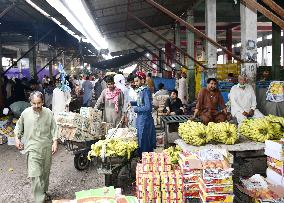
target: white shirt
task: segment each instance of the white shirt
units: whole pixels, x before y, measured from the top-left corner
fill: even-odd
[[[229,97],[231,104],[231,112],[233,116],[237,114],[235,113],[241,112],[239,113],[248,112],[252,109],[253,110],[257,109],[256,108],[256,104],[257,106],[255,93],[251,85],[247,84],[245,88],[244,89],[239,87],[239,84],[233,86],[230,91]]]
[[[64,92],[59,89],[60,88],[56,88],[53,90],[52,107],[52,112],[56,115],[61,112],[66,112],[70,110],[65,106],[68,105],[69,105],[71,101],[71,96],[70,92]]]

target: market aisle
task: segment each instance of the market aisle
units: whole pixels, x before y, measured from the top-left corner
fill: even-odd
[[[100,187],[104,185],[104,180],[103,176],[97,174],[95,167],[91,166],[88,170],[82,172],[78,171],[74,168],[73,161],[74,156],[69,152],[66,151],[63,146],[60,145],[57,153],[54,157],[51,171],[49,192],[53,199],[74,199],[75,191]],[[0,193],[0,203],[7,203],[18,202],[27,203],[32,202],[31,189],[31,183],[27,176],[25,156],[19,153],[14,146],[0,145]]]

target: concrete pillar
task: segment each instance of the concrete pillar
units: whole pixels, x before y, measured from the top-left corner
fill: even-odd
[[[35,46],[31,52],[30,50],[29,57],[29,67],[31,79],[35,79],[36,80],[38,79],[37,75],[36,62],[36,48]],[[33,46],[34,42],[33,38],[32,40],[31,38],[28,43],[29,43],[29,48]]]
[[[3,106],[4,108],[5,98],[3,93],[4,93],[3,85],[4,83],[4,77],[2,77],[2,74],[4,70],[3,71],[2,60],[2,37],[0,32],[0,77],[1,75],[0,80],[0,110],[2,111]]]
[[[281,28],[277,25],[274,23],[272,23],[272,76],[274,80],[280,80],[280,66],[281,48]]]
[[[266,38],[264,34],[262,37],[262,48],[261,46],[262,50],[262,56],[261,65],[264,66],[266,65],[266,61],[265,63],[266,60],[265,58],[266,56],[266,47],[264,46],[264,42]]]
[[[246,62],[242,64],[241,69],[241,74],[246,75],[248,78],[250,83],[254,84],[256,79],[257,59],[257,12],[256,10],[252,10],[248,8],[241,3],[240,5],[241,27],[241,58]]]
[[[207,36],[216,41],[216,0],[205,0],[205,20],[206,26],[205,24],[206,34]],[[206,75],[206,78],[212,77],[216,77],[216,68],[215,70],[217,63],[217,48],[213,45],[207,41],[206,42],[206,58],[207,64],[209,69]]]
[[[175,45],[180,48],[181,38],[181,36],[180,32],[181,32],[180,28],[180,24],[177,23],[175,27]],[[173,56],[176,60],[180,61],[180,57],[181,53],[177,50],[175,51],[175,55]],[[175,64],[175,66],[178,70],[180,67],[180,65],[179,64]],[[173,63],[175,63],[174,61]]]
[[[187,65],[188,63],[188,72],[187,77],[189,91],[188,89],[188,96],[189,102],[190,102],[194,101],[195,97],[195,76],[194,61],[188,58],[187,61],[188,59]],[[189,55],[194,57],[195,53],[194,40],[194,33],[188,30],[186,30],[187,48],[187,52]],[[187,13],[187,22],[191,24],[195,23],[194,22],[193,10],[188,10]]]
[[[228,49],[231,53],[232,51],[232,29],[230,28],[229,27],[226,31],[226,45],[227,51]],[[232,61],[232,57],[227,54],[225,55],[226,61],[227,63],[231,63]]]

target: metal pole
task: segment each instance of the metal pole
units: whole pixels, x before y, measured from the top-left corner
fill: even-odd
[[[273,22],[283,29],[284,29],[284,21],[279,18],[279,17],[275,15],[267,9],[255,1],[253,0],[241,0],[244,2],[251,7],[249,8],[251,9],[255,9],[271,20]]]
[[[224,47],[212,39],[208,37],[203,33],[190,24],[185,21],[179,17],[177,16],[173,13],[157,3],[155,1],[151,0],[146,0],[147,2],[168,15],[172,18],[179,22],[180,24],[185,26],[186,28],[190,30],[196,34],[200,37],[205,39],[213,45],[221,49],[226,53],[231,56],[232,56],[237,60],[243,63],[244,61],[239,57],[235,55]]]
[[[12,3],[12,4],[8,6],[5,10],[1,12],[0,17],[0,19],[4,16],[12,9],[17,5],[14,3]]]
[[[13,62],[11,66],[3,73],[3,75],[5,74],[13,67],[23,58],[31,51],[45,38],[54,30],[52,29],[48,32],[36,42],[33,46],[18,59],[16,60],[18,61]]]
[[[156,55],[158,59],[158,56],[157,55],[147,48],[139,44],[130,38],[128,37],[130,36],[126,36],[127,39],[141,48],[145,50],[146,50],[153,55]],[[167,64],[168,63],[162,62],[169,67],[171,69],[177,70],[173,68]]]
[[[54,60],[64,52],[64,50],[63,50],[60,52],[54,57],[49,61],[48,62],[48,63],[43,66],[44,67],[40,69],[37,73],[37,75],[43,70]]]
[[[204,65],[200,63],[200,62],[196,60],[186,52],[178,47],[173,43],[164,37],[150,26],[140,19],[131,13],[129,13],[130,16],[136,20],[141,24],[148,28],[148,29],[163,40],[167,42],[168,43],[169,43],[182,53],[192,60],[199,65],[205,69],[209,69]]]
[[[160,50],[156,45],[149,40],[144,37],[136,32],[137,31],[132,30],[132,32],[141,38],[152,46],[158,50]],[[186,66],[183,64],[179,61],[174,58],[173,60],[178,64],[181,66]],[[161,51],[165,54],[165,53],[162,49]]]

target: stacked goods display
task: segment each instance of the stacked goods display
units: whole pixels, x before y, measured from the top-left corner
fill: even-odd
[[[221,152],[217,150],[206,149],[199,151],[199,155],[202,162],[203,169],[201,178],[199,178],[199,187],[200,197],[201,201],[205,203],[208,202],[233,203],[234,198],[233,189],[233,181],[232,174],[233,170],[228,162],[226,158]]]
[[[266,94],[266,100],[274,102],[283,102],[284,100],[284,81],[272,81],[269,86]]]
[[[62,112],[55,116],[55,119],[58,126],[58,137],[62,140],[70,140],[79,142],[98,139],[105,133],[107,127],[113,127],[111,126],[107,126],[107,124],[103,122],[101,122],[101,115],[102,115],[101,111],[95,110],[92,108],[87,107],[83,107],[79,110],[81,114],[70,112]]]
[[[178,131],[182,139],[188,144],[199,146],[207,143],[211,141],[214,141],[226,144],[233,144],[238,140],[237,129],[235,125],[227,122],[217,123],[210,123],[206,126],[200,122],[196,122],[192,121],[188,121],[180,124]]]
[[[284,119],[283,117],[279,117],[270,115],[262,118],[252,119],[247,119],[243,121],[239,129],[240,134],[250,139],[259,142],[265,142],[266,140],[273,139],[281,139],[279,138],[283,137],[284,129],[283,121]]]
[[[142,154],[142,163],[138,163],[136,170],[136,183],[137,195],[138,201],[142,203],[149,202],[161,203],[163,202],[184,203],[182,192],[183,191],[182,176],[181,172],[178,170],[171,170],[171,164],[170,159],[168,155],[164,153],[155,153],[153,152],[147,153],[146,152]]]
[[[268,165],[267,172],[267,179],[276,184],[284,187],[283,177],[284,173],[284,155],[283,157],[284,151],[284,140],[274,141],[270,140],[266,140],[268,141],[265,141],[265,153],[267,156],[267,167]]]
[[[184,188],[183,195],[184,199],[199,199],[199,179],[202,175],[202,165],[201,161],[198,157],[198,152],[181,152],[179,156],[179,164],[181,172],[183,176],[183,184]]]

